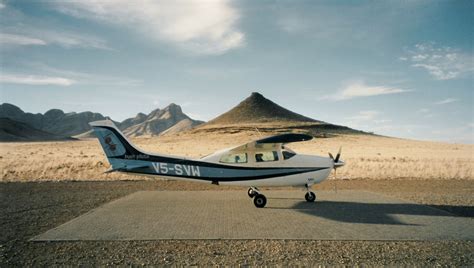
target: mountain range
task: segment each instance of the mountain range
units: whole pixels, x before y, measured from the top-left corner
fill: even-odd
[[[179,105],[173,103],[162,109],[156,109],[148,114],[139,113],[134,117],[126,119],[121,122],[114,122],[123,133],[130,137],[165,135],[191,130],[191,133],[206,132],[235,133],[241,131],[255,131],[256,127],[260,131],[273,133],[278,132],[303,132],[319,137],[329,137],[336,134],[368,134],[357,130],[316,120],[293,112],[277,104],[258,93],[254,92],[236,106],[206,123],[192,119],[184,113]],[[0,141],[15,141],[16,136],[18,141],[29,140],[44,140],[65,139],[69,137],[80,138],[94,137],[88,122],[107,119],[100,113],[87,112],[75,113],[65,113],[61,110],[52,109],[43,114],[26,113],[16,106],[8,103],[2,103],[0,107],[0,116],[2,120],[0,126]]]
[[[46,140],[61,140],[73,137],[83,138],[88,137],[92,137],[91,128],[88,123],[94,121],[108,119],[100,113],[85,112],[75,113],[76,112],[66,113],[58,109],[52,109],[43,114],[39,113],[35,114],[25,112],[15,105],[7,103],[0,104],[0,117],[2,120],[0,126],[0,141]],[[173,103],[162,109],[155,109],[147,115],[142,113],[137,114],[135,117],[127,119],[121,122],[114,122],[126,135],[131,137],[160,135],[165,133],[175,133],[189,129],[203,123],[202,121],[194,120],[183,113],[181,107]]]

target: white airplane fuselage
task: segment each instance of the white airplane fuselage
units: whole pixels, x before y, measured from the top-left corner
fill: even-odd
[[[252,165],[244,164],[240,164],[226,165],[232,167],[241,167],[264,168],[305,168],[313,166],[316,167],[327,167],[320,170],[307,172],[299,174],[272,177],[272,178],[241,180],[227,181],[217,180],[220,185],[250,186],[301,186],[317,184],[328,178],[333,167],[333,162],[331,158],[307,155],[297,155],[287,160],[279,160],[281,161],[285,161],[284,164],[278,162],[256,163]],[[153,166],[156,172],[155,176],[165,177],[171,179],[207,183],[213,182],[210,180],[204,180],[197,178],[188,178],[186,175],[190,175],[201,176],[199,165],[187,165],[164,163],[153,163]],[[216,164],[214,162],[210,162],[203,159],[195,160],[195,162],[210,163]],[[178,172],[178,175],[185,175],[185,176],[173,176],[172,171]]]

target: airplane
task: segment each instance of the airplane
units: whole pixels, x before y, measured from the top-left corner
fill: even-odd
[[[267,200],[257,187],[265,186],[297,186],[306,188],[305,200],[313,203],[316,199],[316,194],[310,190],[312,186],[327,179],[332,170],[344,166],[344,162],[340,160],[341,148],[335,158],[330,152],[328,157],[297,154],[285,145],[285,144],[312,140],[312,136],[304,134],[287,133],[260,139],[235,147],[218,151],[198,159],[189,159],[177,156],[149,153],[142,150],[132,144],[109,119],[90,123],[112,168],[105,172],[122,172],[163,177],[167,177],[173,179],[209,183],[217,185],[227,185],[248,186],[248,196],[253,199],[254,205],[258,208],[265,207]]]

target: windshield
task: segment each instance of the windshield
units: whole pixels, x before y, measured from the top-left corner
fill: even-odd
[[[220,162],[225,163],[247,163],[247,154],[245,153],[238,153],[234,154],[228,154],[221,157]]]
[[[282,153],[284,160],[290,159],[292,157],[296,155],[296,153],[288,151],[289,150],[286,150],[282,151]]]
[[[284,160],[290,159],[291,158],[297,154],[289,148],[288,148],[284,146],[282,146],[282,153]]]
[[[265,152],[258,152],[255,154],[255,158],[256,162],[263,162],[274,161],[278,161],[278,153],[275,151],[269,151]]]

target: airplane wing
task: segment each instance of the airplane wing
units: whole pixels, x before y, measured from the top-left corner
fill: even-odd
[[[306,134],[302,134],[288,133],[286,134],[282,134],[268,137],[247,143],[236,147],[229,150],[233,152],[245,151],[253,149],[272,149],[281,147],[283,144],[295,142],[307,141],[313,139],[313,137]]]
[[[276,143],[280,143],[282,144],[296,142],[307,141],[313,139],[313,137],[309,135],[305,134],[300,134],[289,133],[285,134],[277,135],[254,141],[258,144]]]

